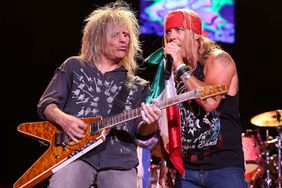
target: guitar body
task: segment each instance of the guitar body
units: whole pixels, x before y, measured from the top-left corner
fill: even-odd
[[[22,187],[32,187],[41,182],[45,179],[54,174],[54,169],[65,162],[71,159],[70,157],[73,153],[82,149],[85,145],[91,141],[101,139],[101,132],[92,136],[91,137],[89,127],[86,132],[85,138],[81,139],[79,143],[75,144],[70,144],[63,146],[56,146],[55,139],[55,135],[63,133],[61,129],[57,126],[47,121],[42,122],[26,123],[21,124],[16,128],[20,133],[24,134],[29,137],[49,143],[49,147],[46,151],[26,172],[15,182],[14,186],[15,188]],[[97,117],[93,118],[83,118],[82,120],[87,124],[100,120],[102,118]]]

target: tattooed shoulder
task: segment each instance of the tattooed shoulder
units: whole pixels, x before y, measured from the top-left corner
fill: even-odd
[[[232,61],[232,59],[228,53],[222,51],[216,55],[216,60],[219,64],[220,63],[225,67],[229,65]]]

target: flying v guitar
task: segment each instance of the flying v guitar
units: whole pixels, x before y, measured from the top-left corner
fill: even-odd
[[[135,109],[123,112],[108,118],[102,119],[101,117],[83,118],[82,119],[88,126],[88,127],[85,133],[87,135],[76,144],[70,141],[66,135],[60,128],[60,127],[48,121],[25,123],[20,124],[17,128],[18,131],[24,135],[35,139],[41,142],[48,142],[49,147],[46,151],[14,184],[14,188],[22,188],[33,187],[49,177],[50,176],[73,161],[77,159],[103,142],[101,133],[103,129],[110,128],[122,123],[132,120],[141,116],[141,107]],[[169,106],[177,104],[181,102],[193,99],[203,99],[214,96],[225,94],[227,91],[226,84],[218,85],[204,86],[168,99],[160,101],[157,105],[161,110]]]

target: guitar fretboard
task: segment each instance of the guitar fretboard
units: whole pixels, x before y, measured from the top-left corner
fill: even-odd
[[[121,124],[130,120],[132,120],[137,118],[141,116],[141,112],[142,108],[140,107],[137,108],[132,110],[126,111],[108,118],[106,118],[102,120],[94,122],[91,125],[91,132],[95,132],[103,128],[108,128],[116,126],[116,125]],[[186,92],[182,94],[178,95],[174,97],[163,100],[156,104],[160,109],[163,109],[169,106],[174,105],[187,100],[197,98],[198,94],[198,93],[197,89],[194,89],[194,90]]]

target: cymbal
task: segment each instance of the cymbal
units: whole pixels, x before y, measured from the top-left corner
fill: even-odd
[[[257,115],[252,118],[251,119],[251,123],[257,126],[264,127],[276,127],[282,125],[282,119],[281,114],[282,116],[282,110],[275,110],[273,111],[265,112]]]

